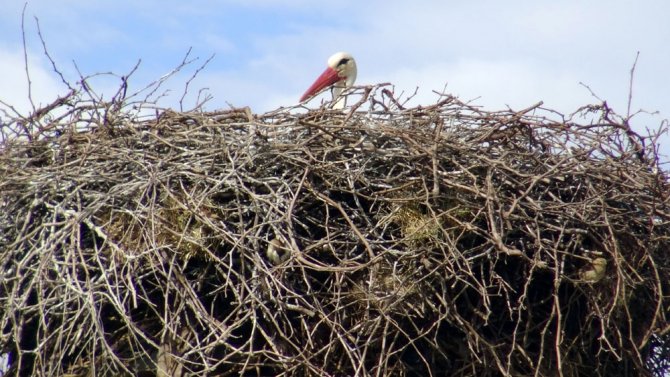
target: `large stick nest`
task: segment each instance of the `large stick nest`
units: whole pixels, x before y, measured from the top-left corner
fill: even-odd
[[[444,95],[434,106],[405,109],[378,88],[359,89],[362,100],[344,111],[284,109],[257,116],[246,109],[208,113],[163,111],[142,118],[119,98],[109,102],[84,101],[76,92],[26,117],[16,117],[3,123],[0,159],[0,351],[9,360],[6,375],[232,375],[601,376],[662,375],[670,365],[670,216],[668,179],[659,166],[654,138],[637,135],[605,105],[582,108],[594,121],[550,120],[539,106],[520,111],[487,112]]]

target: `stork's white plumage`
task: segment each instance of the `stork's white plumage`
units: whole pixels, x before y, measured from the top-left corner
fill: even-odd
[[[339,52],[332,55],[328,60],[328,67],[307,90],[303,95],[300,100],[300,103],[318,94],[323,90],[330,87],[333,98],[333,108],[344,108],[346,103],[346,97],[340,95],[344,89],[353,85],[356,79],[357,71],[356,63],[351,54],[344,52]]]

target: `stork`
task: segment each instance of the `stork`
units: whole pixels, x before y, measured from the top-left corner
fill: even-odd
[[[300,103],[318,94],[327,87],[331,88],[332,97],[334,102],[332,108],[337,109],[341,109],[345,107],[346,101],[346,97],[340,95],[344,89],[353,85],[356,79],[357,73],[357,69],[355,61],[351,54],[344,52],[337,52],[331,56],[328,60],[326,69],[307,90],[300,99]]]

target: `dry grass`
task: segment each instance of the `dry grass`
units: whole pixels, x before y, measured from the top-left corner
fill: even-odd
[[[637,135],[605,105],[581,109],[598,120],[585,124],[551,121],[537,114],[549,114],[537,106],[521,111],[486,112],[444,95],[434,106],[403,109],[384,87],[359,88],[349,101],[362,100],[346,111],[284,109],[258,116],[245,109],[209,113],[161,111],[154,117],[137,118],[121,97],[105,102],[87,101],[76,91],[47,109],[3,123],[0,168],[0,351],[11,355],[10,375],[159,375],[562,376],[659,376],[669,367],[670,217],[668,178],[659,168],[653,138]],[[373,110],[358,111],[363,102]]]

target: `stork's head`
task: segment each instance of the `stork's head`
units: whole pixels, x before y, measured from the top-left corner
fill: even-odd
[[[357,70],[355,61],[351,54],[344,52],[337,52],[328,59],[328,66],[326,69],[307,90],[300,99],[300,102],[304,101],[317,94],[324,89],[332,86],[334,88],[333,95],[334,100],[345,87],[352,86],[356,80]]]

